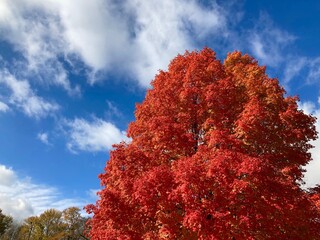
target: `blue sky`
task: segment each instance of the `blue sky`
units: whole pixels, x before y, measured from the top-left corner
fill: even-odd
[[[298,95],[301,100],[300,107],[305,111],[320,117],[319,91],[320,65],[320,2],[315,0],[306,2],[285,0],[281,1],[252,0],[244,1],[148,0],[126,0],[122,1],[104,0],[0,0],[0,208],[19,219],[39,213],[48,208],[63,209],[70,206],[82,206],[95,201],[95,193],[99,188],[98,174],[102,172],[113,144],[127,139],[125,133],[128,123],[134,120],[135,103],[142,101],[150,82],[159,69],[165,69],[172,58],[186,50],[202,49],[205,45],[216,51],[219,58],[223,60],[229,51],[240,50],[257,58],[260,64],[267,66],[267,71],[271,77],[277,77],[290,95]],[[314,161],[307,167],[306,186],[313,186],[320,181],[320,142],[315,140],[312,154]]]

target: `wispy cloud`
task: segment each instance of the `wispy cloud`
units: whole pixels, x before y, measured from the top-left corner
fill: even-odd
[[[43,132],[37,134],[37,138],[43,143],[47,145],[49,145],[48,134],[49,133]]]
[[[296,56],[292,57],[288,57],[284,71],[284,79],[283,79],[285,84],[289,84],[291,81],[295,80],[295,84],[298,80],[302,83],[299,84],[306,85],[318,84],[320,77],[320,57],[310,58],[311,57],[301,56]]]
[[[307,83],[311,84],[316,83],[318,83],[320,78],[320,57],[315,58],[311,59],[310,59],[307,66],[308,68]]]
[[[73,120],[66,120],[62,123],[63,127],[66,131],[66,136],[68,141],[67,144],[68,149],[73,152],[81,151],[96,152],[102,151],[106,151],[111,149],[113,144],[119,143],[128,139],[125,132],[117,128],[114,124],[110,123],[98,118],[95,118],[90,121],[81,118],[77,118]]]
[[[8,88],[11,92],[9,95],[9,99],[8,103],[22,110],[27,116],[35,118],[39,118],[44,117],[58,110],[59,108],[58,104],[54,103],[55,102],[50,102],[37,95],[32,89],[28,81],[26,80],[19,80],[7,70],[2,70],[0,73],[0,83]]]
[[[29,177],[21,177],[12,169],[0,164],[0,208],[7,214],[12,215],[14,219],[21,220],[32,215],[37,215],[48,209],[53,208],[61,210],[71,206],[82,207],[87,203],[82,199],[65,198],[57,188],[43,184],[34,183]]]
[[[287,61],[284,71],[284,75],[283,80],[285,84],[287,84],[294,78],[298,75],[300,74],[300,73],[303,69],[308,63],[308,59],[305,57],[301,57],[295,56],[297,57],[292,57],[289,59]]]
[[[115,104],[115,103],[110,101],[106,101],[107,105],[107,107],[106,116],[111,119],[114,118],[119,118],[123,117],[123,114],[122,113]]]
[[[5,103],[0,101],[0,112],[5,112],[9,110],[9,106]]]
[[[249,31],[248,41],[250,45],[250,49],[254,56],[264,64],[272,67],[276,67],[286,59],[288,55],[283,51],[297,38],[286,31],[279,28],[275,25],[271,19],[266,13],[262,13],[259,20],[253,29]]]
[[[288,91],[291,86],[292,80],[295,80],[295,85],[300,86],[317,83],[320,76],[320,57],[311,58],[306,56],[300,55],[289,49],[293,44],[297,38],[297,37],[277,26],[267,13],[261,13],[260,18],[252,29],[248,31],[248,36],[245,42],[249,42],[249,47],[242,47],[247,49],[259,60],[260,64],[264,64],[270,69],[276,70],[277,77],[281,76],[280,80],[285,86]]]

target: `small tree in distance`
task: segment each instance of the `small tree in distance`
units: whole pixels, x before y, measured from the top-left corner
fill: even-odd
[[[259,66],[256,60],[249,56],[236,52],[229,54],[223,64],[217,59],[212,49],[206,48],[199,52],[187,52],[183,55],[179,55],[170,63],[168,71],[160,71],[152,83],[152,89],[148,90],[144,102],[138,105],[135,113],[136,121],[131,123],[128,130],[128,136],[132,138],[132,143],[119,143],[111,153],[104,172],[100,177],[103,188],[99,193],[100,198],[95,205],[87,205],[87,211],[94,214],[90,222],[91,230],[89,234],[92,239],[256,239],[320,239],[320,218],[317,206],[308,193],[300,188],[302,182],[303,172],[302,168],[311,160],[309,141],[316,139],[315,118],[298,109],[296,97],[286,97],[284,89],[280,87],[277,79],[272,79],[267,76],[264,67]]]
[[[81,216],[80,209],[77,207],[70,207],[62,211],[54,209],[48,209],[38,216],[31,216],[24,220],[24,221],[17,231],[16,236],[13,236],[14,232],[4,238],[0,238],[0,240],[15,239],[24,239],[29,240],[33,239],[54,240],[71,240],[88,239],[83,235],[86,230],[85,228],[85,224],[88,218]]]
[[[2,209],[0,209],[0,238],[4,235],[7,230],[12,226],[13,222],[13,218],[10,216],[6,215],[2,213]]]

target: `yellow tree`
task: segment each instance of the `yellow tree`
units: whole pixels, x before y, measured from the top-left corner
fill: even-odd
[[[32,239],[43,240],[70,240],[87,239],[84,235],[85,228],[88,218],[82,216],[79,208],[75,207],[71,207],[61,211],[51,209],[47,210],[38,216],[33,216],[26,219],[22,225],[19,230],[19,239],[34,240]]]
[[[13,222],[13,220],[11,216],[8,216],[2,213],[2,211],[0,208],[0,237],[4,235],[7,230],[9,229]]]
[[[85,226],[88,219],[82,216],[81,215],[80,209],[76,207],[72,207],[65,209],[62,213],[63,221],[65,225],[65,239],[74,240],[76,240],[82,238],[86,239],[84,236]]]
[[[62,239],[65,234],[64,230],[65,226],[62,220],[62,212],[54,209],[47,210],[39,216],[34,216],[27,218],[21,228],[20,233],[20,237],[23,237],[23,239],[28,239],[54,240]]]

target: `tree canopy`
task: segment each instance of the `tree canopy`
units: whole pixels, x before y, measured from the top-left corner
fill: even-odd
[[[298,98],[287,96],[277,79],[269,78],[264,67],[259,65],[255,59],[238,51],[229,54],[223,63],[217,59],[215,53],[208,47],[199,52],[188,52],[173,59],[167,71],[160,71],[152,82],[152,88],[148,90],[144,102],[136,106],[136,120],[129,125],[128,136],[133,140],[129,143],[120,143],[112,150],[104,172],[100,177],[103,188],[99,193],[100,198],[95,205],[87,205],[87,211],[94,214],[90,222],[91,230],[89,234],[92,239],[255,239],[320,239],[320,231],[319,200],[316,194],[312,195],[301,189],[303,173],[302,169],[311,159],[309,141],[316,139],[315,118],[300,111],[297,104]]]
[[[9,229],[12,224],[13,220],[11,216],[6,215],[2,213],[2,209],[0,209],[0,237],[4,235],[7,230]]]
[[[89,218],[81,216],[79,208],[75,207],[70,207],[62,211],[54,209],[48,209],[38,216],[32,216],[25,219],[22,223],[15,220],[12,217],[1,214],[1,208],[0,211],[0,240],[24,239],[29,240],[33,239],[38,240],[70,240],[89,239],[84,236],[86,229],[86,223]]]

